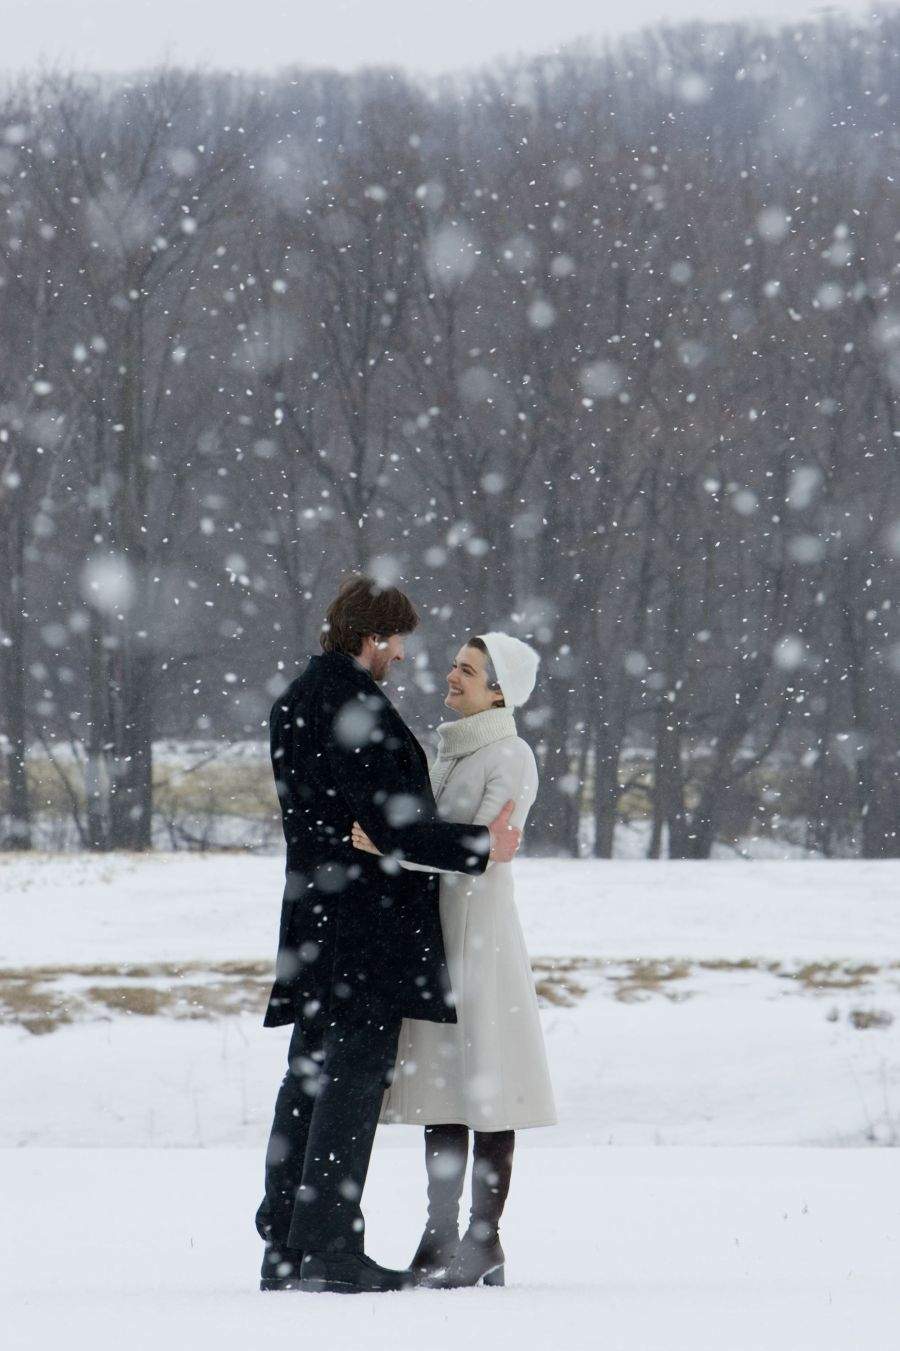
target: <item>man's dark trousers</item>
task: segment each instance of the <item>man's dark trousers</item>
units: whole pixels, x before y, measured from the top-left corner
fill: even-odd
[[[257,1231],[278,1250],[286,1247],[303,1252],[363,1252],[364,1223],[360,1203],[386,1083],[395,1061],[401,1020],[399,1015],[325,1026],[317,1036],[297,1022],[288,1053],[289,1068],[278,1093],[266,1161],[265,1198],[256,1215]]]

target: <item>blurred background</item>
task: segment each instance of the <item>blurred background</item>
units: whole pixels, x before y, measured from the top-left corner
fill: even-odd
[[[129,6],[126,17],[87,0],[62,7],[10,5],[0,117],[0,846],[9,849],[277,849],[281,837],[265,742],[270,704],[316,649],[323,610],[346,570],[359,566],[407,589],[423,617],[395,696],[424,739],[443,716],[444,673],[461,638],[488,627],[507,627],[541,648],[541,683],[521,722],[542,763],[542,792],[528,827],[531,853],[604,857],[898,857],[898,789],[896,561],[900,550],[900,339],[897,110],[900,10],[814,11],[714,22],[696,5],[681,20],[635,29],[653,10],[629,12],[630,31],[575,4],[514,20],[504,5],[455,7],[453,16],[339,5],[327,16],[261,4],[251,25],[235,6]]]
[[[268,753],[268,710],[315,650],[326,606],[351,568],[405,588],[422,617],[388,692],[426,746],[441,721],[448,663],[469,633],[503,627],[541,649],[540,683],[516,720],[540,761],[541,788],[514,871],[560,1123],[521,1134],[508,1216],[510,1288],[413,1299],[401,1330],[391,1301],[344,1322],[330,1300],[303,1307],[303,1330],[334,1347],[452,1348],[488,1332],[498,1349],[546,1345],[630,1351],[833,1351],[888,1346],[896,1312],[896,1147],[900,1141],[900,897],[897,565],[900,554],[900,8],[763,0],[639,0],[614,10],[585,0],[285,3],[274,0],[2,0],[0,64],[0,1032],[5,1090],[0,1122],[0,1276],[10,1351],[72,1345],[155,1351],[162,1345],[236,1351],[285,1329],[296,1308],[257,1299],[258,1240],[252,1221],[289,1030],[263,1030],[284,880],[283,834]],[[378,1259],[405,1265],[425,1206],[420,1131],[394,1125],[378,1134],[366,1196],[367,1242]]]

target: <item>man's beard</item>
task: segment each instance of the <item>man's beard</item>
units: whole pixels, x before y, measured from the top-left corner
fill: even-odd
[[[373,663],[372,674],[377,683],[386,683],[391,664],[391,658],[387,657],[383,659],[383,664],[379,663]]]

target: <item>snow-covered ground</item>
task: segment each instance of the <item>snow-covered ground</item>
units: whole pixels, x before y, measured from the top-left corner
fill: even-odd
[[[890,863],[664,863],[522,860],[515,865],[520,913],[545,1001],[544,1022],[560,1113],[559,1127],[533,1133],[540,1146],[590,1142],[621,1144],[839,1144],[900,1142],[900,866]],[[0,1039],[11,1097],[0,1119],[0,1145],[258,1145],[281,1071],[288,1032],[262,1029],[259,1015],[271,975],[282,875],[280,860],[241,855],[4,857],[0,862],[3,925],[0,940]],[[397,1126],[383,1132],[386,1148],[405,1132]]]
[[[533,956],[649,957],[900,960],[900,863],[876,861],[689,861],[522,859],[515,862],[518,907]],[[283,856],[163,853],[148,855],[0,855],[0,966],[114,961],[267,959],[273,956],[283,876]]]
[[[260,1152],[245,1150],[0,1150],[1,1337],[5,1351],[253,1351],[265,1347],[319,1347],[342,1351],[459,1351],[460,1346],[515,1351],[805,1351],[894,1351],[896,1344],[896,1277],[900,1248],[897,1200],[900,1162],[896,1151],[599,1149],[520,1149],[504,1224],[507,1288],[365,1296],[260,1295],[254,1288],[261,1248],[250,1223],[259,1195]],[[420,1152],[376,1151],[366,1193],[367,1246],[382,1262],[408,1263],[423,1220]]]
[[[0,1138],[3,1345],[13,1348],[161,1346],[243,1351],[272,1336],[321,1338],[333,1346],[455,1347],[468,1335],[501,1347],[563,1346],[715,1351],[894,1347],[894,1288],[900,1238],[900,1153],[869,1145],[900,1143],[900,865],[892,863],[754,862],[673,863],[522,860],[515,865],[520,912],[537,973],[560,1125],[521,1133],[504,1235],[509,1263],[507,1290],[363,1298],[260,1296],[254,1289],[259,1247],[252,1225],[271,1105],[282,1070],[289,1029],[264,1030],[259,1019],[274,949],[283,868],[278,857],[158,855],[0,857],[0,1051],[5,1072]],[[366,1200],[369,1248],[385,1262],[407,1262],[422,1218],[421,1144],[412,1127],[380,1130]]]

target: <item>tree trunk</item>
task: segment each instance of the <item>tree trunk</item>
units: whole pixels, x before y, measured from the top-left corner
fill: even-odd
[[[619,762],[621,751],[621,740],[601,721],[595,726],[594,747],[594,795],[593,800],[594,832],[593,857],[609,859],[613,857],[615,827],[617,819],[619,796]]]
[[[102,642],[103,632],[99,614],[91,609],[88,633],[88,700],[89,712],[85,750],[86,758],[85,781],[86,814],[88,845],[92,851],[103,851],[109,848],[109,785],[107,781],[105,744],[107,740],[107,698],[109,689],[107,663]]]
[[[700,799],[692,817],[687,839],[687,850],[683,857],[698,859],[709,859],[717,837],[722,808],[731,787],[732,756],[742,740],[744,732],[735,733],[733,730],[726,734],[727,746],[718,746],[708,776],[701,792]]]
[[[654,779],[654,839],[657,849],[661,843],[661,828],[664,822],[668,828],[669,858],[688,858],[689,846],[681,757],[683,733],[679,686],[684,665],[685,631],[684,614],[684,570],[680,562],[682,542],[679,534],[675,540],[665,611],[665,663],[667,683],[659,698],[656,720],[656,767]]]
[[[568,745],[570,723],[569,712],[571,696],[567,694],[568,680],[551,677],[547,679],[547,699],[553,712],[540,737],[546,747],[540,766],[540,791],[529,818],[526,832],[531,852],[542,854],[565,854],[574,857],[577,853],[577,841],[579,792],[572,792],[572,769]]]
[[[659,858],[663,825],[668,827],[669,858],[689,858],[688,831],[684,800],[684,788],[681,761],[681,746],[682,734],[674,706],[664,697],[660,702],[657,715],[656,752],[654,783],[654,825],[651,846],[655,851],[649,856]]]
[[[862,855],[866,858],[900,858],[900,784],[897,773],[896,755],[884,754],[875,751],[869,758],[871,782],[871,792],[862,821]]]
[[[137,306],[129,318],[121,393],[123,430],[118,447],[117,478],[114,525],[118,549],[132,571],[135,596],[119,629],[119,645],[116,650],[115,711],[113,729],[115,764],[110,816],[110,844],[115,848],[142,851],[152,846],[152,741],[154,722],[153,671],[155,662],[148,629],[151,612],[147,550],[141,526],[147,517],[148,492],[143,409],[144,352],[141,310]]]
[[[7,515],[6,528],[7,539],[6,556],[8,585],[0,615],[5,620],[0,633],[0,688],[3,700],[5,730],[9,745],[7,756],[8,800],[7,809],[8,823],[0,843],[0,847],[10,850],[28,850],[32,848],[32,813],[27,777],[27,717],[25,687],[25,629],[22,612],[24,597],[24,533],[21,515],[13,510]]]
[[[148,654],[119,653],[115,694],[113,784],[111,789],[109,843],[112,848],[140,851],[151,848],[152,800],[152,736],[153,716],[152,657]]]
[[[853,604],[853,582],[849,563],[840,572],[841,592],[841,622],[848,678],[852,724],[854,731],[854,750],[857,824],[854,830],[862,857],[880,856],[878,842],[880,828],[869,825],[869,817],[879,815],[874,799],[873,750],[873,733],[869,695],[866,682],[866,644],[864,634],[858,626]],[[875,855],[867,853],[867,849],[875,847]]]

